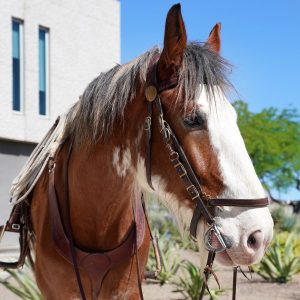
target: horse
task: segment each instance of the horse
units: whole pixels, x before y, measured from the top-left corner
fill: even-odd
[[[260,261],[272,238],[273,224],[268,207],[252,206],[256,199],[265,198],[265,192],[257,176],[237,125],[237,114],[225,95],[233,87],[227,77],[231,65],[220,55],[221,45],[220,24],[215,25],[205,43],[188,42],[180,4],[176,4],[169,11],[166,18],[163,49],[153,48],[129,63],[118,65],[106,72],[102,73],[89,84],[79,100],[64,116],[62,142],[59,149],[35,184],[30,196],[30,216],[33,238],[32,249],[35,255],[34,272],[37,284],[45,299],[132,299],[141,299],[139,283],[143,277],[150,245],[150,231],[141,212],[140,194],[150,193],[157,196],[175,218],[182,235],[192,228],[200,250],[200,264],[204,266],[208,255],[204,239],[211,224],[203,217],[191,223],[197,204],[190,195],[193,191],[180,181],[185,175],[174,171],[174,167],[183,170],[181,161],[175,165],[169,162],[180,158],[167,142],[172,128],[173,144],[177,141],[201,186],[201,195],[218,229],[211,234],[209,243],[217,249],[225,241],[226,250],[215,253],[216,261],[225,266],[249,265]],[[134,248],[125,258],[101,275],[101,284],[95,288],[97,282],[79,265],[80,251],[88,252],[90,257],[99,252],[113,251],[131,238]],[[59,231],[60,219],[68,239]],[[63,239],[60,249],[67,248],[68,256],[57,249]],[[155,80],[159,86],[158,90],[148,85]],[[93,260],[86,262],[86,268],[93,269]],[[51,198],[56,198],[58,207],[51,206]],[[154,99],[160,105],[148,106]],[[132,227],[139,222],[143,227]],[[53,219],[58,222],[53,228]],[[62,234],[55,240],[57,232]],[[241,199],[248,199],[246,205]],[[223,236],[223,240],[219,238],[218,232]]]

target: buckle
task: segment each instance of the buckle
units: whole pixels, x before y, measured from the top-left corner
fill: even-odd
[[[165,128],[161,129],[161,133],[163,134],[163,137],[166,143],[168,143],[170,141],[170,137],[171,135],[170,131],[167,127],[163,127]]]
[[[181,178],[186,175],[187,175],[187,174],[186,170],[181,162],[180,162],[175,165],[174,166],[178,174]]]
[[[20,224],[17,224],[15,223],[11,225],[11,228],[14,230],[20,230]]]
[[[219,253],[224,251],[228,248],[227,247],[221,234],[216,224],[214,223],[213,223],[206,232],[204,236],[204,243],[207,250],[211,252]],[[215,248],[212,244],[212,234],[216,234],[215,235],[217,239],[220,243],[222,245],[218,248]]]
[[[197,243],[197,238],[190,234],[190,236],[191,240],[195,243]]]
[[[49,173],[52,173],[54,171],[56,164],[53,157],[49,157],[48,165],[48,169]]]
[[[179,154],[171,148],[171,151],[174,151],[170,153],[169,158],[171,162],[176,161],[174,160],[178,160],[179,156]]]
[[[194,185],[190,185],[190,186],[186,188],[186,189],[192,198],[192,200],[193,200],[199,197],[200,196],[198,191]]]
[[[151,129],[151,117],[149,116],[148,115],[145,119],[144,130],[148,131],[149,130]]]

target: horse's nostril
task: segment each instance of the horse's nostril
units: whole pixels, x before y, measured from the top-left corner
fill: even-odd
[[[247,244],[248,248],[255,249],[255,250],[259,249],[262,245],[263,241],[263,236],[262,232],[258,230],[250,234],[247,239]]]

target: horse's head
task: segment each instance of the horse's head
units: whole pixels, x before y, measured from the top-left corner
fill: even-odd
[[[156,70],[157,82],[167,82],[174,78],[178,78],[177,86],[164,90],[160,95],[165,120],[169,123],[184,151],[201,185],[202,191],[211,198],[240,199],[255,199],[265,197],[265,192],[256,174],[237,124],[237,115],[233,107],[225,96],[225,89],[228,82],[225,77],[226,62],[220,57],[220,27],[218,23],[212,30],[206,43],[202,45],[196,43],[187,45],[186,32],[179,5],[175,5],[169,12],[166,21],[164,47],[158,60]],[[224,265],[247,265],[260,261],[272,237],[273,223],[268,207],[254,208],[249,207],[219,206],[210,209],[216,223],[227,243],[229,249],[217,255],[217,260]],[[179,177],[169,160],[169,153],[165,146],[160,130],[159,119],[159,111],[154,107],[152,147],[152,183],[160,199],[176,216],[180,227],[184,230],[189,227],[195,206],[194,202],[189,196]],[[139,161],[138,172],[140,184],[145,188],[149,187],[145,175],[145,155]],[[203,217],[197,228],[197,238],[200,248],[203,249],[203,238],[208,226]],[[218,240],[212,235],[212,244],[219,244]]]

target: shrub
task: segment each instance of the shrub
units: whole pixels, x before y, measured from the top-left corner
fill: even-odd
[[[300,272],[300,237],[292,233],[282,233],[277,236],[274,240],[266,254],[260,264],[253,266],[253,270],[263,278],[266,280],[274,282],[285,283],[291,281],[293,276],[294,275]]]
[[[184,299],[198,300],[200,295],[201,289],[203,284],[203,280],[202,273],[199,267],[195,266],[194,264],[189,261],[183,261],[183,268],[184,276],[181,276],[178,281],[173,282],[177,288],[174,292],[180,293],[186,298]],[[223,289],[210,289],[210,300],[214,300],[218,299],[218,296],[222,294],[227,290]],[[207,290],[205,294],[208,294]]]
[[[194,243],[190,236],[186,235],[182,236],[184,237],[180,237],[180,239],[175,241],[179,244],[180,248],[185,249],[192,250],[196,252],[200,251],[198,249],[197,243],[196,245],[195,241]]]
[[[281,207],[274,209],[272,212],[272,216],[276,230],[280,232],[282,231],[286,231],[290,232],[294,230],[297,224],[297,217],[296,215],[287,213],[282,207]]]
[[[186,249],[190,249],[194,251],[198,251],[197,244],[193,242],[189,236],[184,236],[182,237],[177,227],[177,225],[173,217],[163,205],[157,201],[153,199],[148,195],[147,204],[147,210],[150,224],[152,229],[157,231],[160,236],[164,236],[178,244],[181,248]]]
[[[29,300],[42,300],[43,298],[35,282],[29,274],[28,275],[29,271],[27,267],[24,268],[26,269],[14,270],[9,270],[7,269],[3,270],[7,273],[8,277],[9,278],[3,279],[0,278],[0,284],[4,285],[9,290],[20,298],[22,299]],[[10,280],[13,279],[14,281]]]

